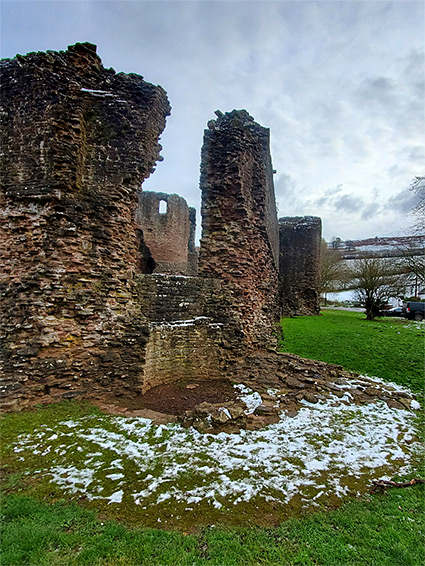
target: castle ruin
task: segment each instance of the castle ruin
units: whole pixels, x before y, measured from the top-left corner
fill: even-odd
[[[161,150],[158,140],[171,109],[165,91],[144,81],[142,77],[104,68],[93,44],[77,44],[62,52],[32,53],[2,62],[1,138],[4,149],[1,166],[1,244],[2,267],[0,287],[2,301],[1,338],[2,403],[5,408],[20,408],[34,400],[100,396],[106,392],[113,396],[141,396],[154,387],[179,380],[220,380],[224,378],[274,383],[283,360],[269,350],[276,345],[276,324],[282,314],[318,314],[317,279],[320,242],[320,220],[299,222],[290,237],[277,218],[269,144],[269,130],[257,124],[245,110],[220,113],[208,123],[201,155],[202,234],[199,258],[195,245],[195,213],[179,195],[141,191],[140,184],[153,172]],[[291,252],[301,241],[303,262],[292,258]],[[291,272],[291,261],[298,263],[296,269]]]

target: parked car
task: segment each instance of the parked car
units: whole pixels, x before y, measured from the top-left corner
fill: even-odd
[[[406,318],[413,320],[422,321],[425,317],[425,302],[407,302],[404,307],[406,312]]]
[[[392,308],[385,310],[381,311],[381,315],[385,316],[398,317],[405,317],[406,313],[403,307],[392,307]]]

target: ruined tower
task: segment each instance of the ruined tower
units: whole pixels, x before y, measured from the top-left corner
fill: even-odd
[[[119,73],[103,67],[93,44],[75,44],[62,52],[32,53],[2,61],[1,134],[3,153],[1,167],[1,243],[2,267],[0,287],[2,301],[1,348],[3,386],[12,407],[25,389],[26,395],[70,389],[72,384],[83,385],[87,378],[104,386],[125,389],[138,381],[144,361],[147,324],[137,299],[133,276],[146,270],[147,260],[143,235],[135,220],[140,184],[153,170],[161,149],[158,140],[170,110],[165,90],[145,82],[139,75]]]
[[[320,233],[318,219],[295,224],[287,234],[282,220],[279,234],[269,144],[269,130],[257,124],[245,110],[222,113],[208,123],[203,145],[200,183],[202,192],[202,236],[199,263],[195,240],[196,214],[179,195],[141,191],[141,183],[153,172],[161,147],[158,142],[170,109],[164,89],[145,82],[141,77],[104,68],[93,44],[77,44],[62,52],[33,53],[2,61],[1,138],[3,150],[1,163],[0,292],[2,315],[0,322],[0,371],[3,408],[19,408],[37,400],[51,401],[79,396],[98,398],[128,396],[134,401],[155,386],[178,382],[245,379],[249,383],[276,383],[280,360],[268,350],[275,343],[275,325],[281,313],[281,300],[298,300],[290,309],[314,310],[315,249]],[[283,275],[278,284],[279,265]],[[301,256],[291,254],[299,248]]]
[[[273,173],[269,147],[269,130],[257,124],[245,110],[234,111],[224,114],[217,112],[218,118],[208,123],[209,129],[205,131],[201,158],[202,222],[202,233],[199,263],[199,274],[205,277],[215,277],[224,282],[232,297],[233,305],[246,347],[269,347],[273,343],[274,327],[279,315],[278,296],[278,285],[279,239],[273,180]]]
[[[301,315],[316,315],[320,313],[319,300],[320,249],[321,245],[321,221],[319,217],[306,216],[304,217],[287,217],[279,219],[280,250],[279,255],[279,286],[282,305],[282,314],[286,316]]]
[[[157,192],[145,191],[140,193],[137,217],[143,232],[144,241],[154,261],[152,268],[154,273],[164,273],[188,275],[194,274],[190,262],[189,254],[194,250],[194,238],[196,227],[196,215],[191,214],[190,210],[185,200],[176,194],[169,194]]]

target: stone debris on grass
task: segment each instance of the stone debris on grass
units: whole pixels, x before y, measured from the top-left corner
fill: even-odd
[[[411,458],[420,448],[414,429],[414,413],[404,409],[392,409],[383,401],[358,405],[345,405],[337,395],[330,395],[328,399],[313,404],[303,399],[301,409],[293,418],[282,413],[279,422],[258,430],[241,430],[237,433],[202,434],[193,428],[187,429],[178,424],[155,425],[148,419],[137,417],[90,416],[73,421],[62,421],[55,427],[40,427],[31,434],[21,435],[13,449],[24,457],[26,453],[40,454],[40,468],[35,473],[47,478],[66,492],[116,505],[135,505],[158,510],[161,506],[206,505],[218,510],[233,508],[239,504],[261,500],[287,504],[296,496],[300,498],[303,506],[314,506],[332,496],[341,497],[365,488],[372,478],[385,477],[406,472]],[[401,394],[406,388],[384,384]],[[241,394],[249,394],[239,387]]]
[[[224,403],[202,402],[178,416],[177,420],[187,428],[193,427],[203,433],[213,433],[222,432],[235,433],[241,429],[256,430],[278,422],[282,412],[291,417],[295,416],[304,405],[312,406],[320,402],[333,402],[331,404],[360,405],[384,401],[390,408],[410,410],[417,410],[420,406],[408,389],[380,379],[341,371],[339,366],[328,366],[328,371],[325,375],[313,371],[310,362],[294,356],[290,360],[295,375],[280,373],[280,387],[263,387],[260,392],[255,390],[245,383],[240,383],[233,386],[236,395]]]

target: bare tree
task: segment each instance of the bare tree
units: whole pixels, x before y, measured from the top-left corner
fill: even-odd
[[[409,238],[398,247],[401,259],[401,265],[408,281],[414,290],[414,295],[418,296],[420,289],[425,286],[425,235],[412,237]]]
[[[333,250],[337,250],[341,247],[342,243],[342,241],[340,237],[333,237],[331,241],[331,247]]]
[[[330,249],[325,240],[322,238],[321,246],[320,267],[319,290],[320,294],[325,294],[325,304],[326,302],[326,294],[335,291],[342,289],[347,279],[347,272],[343,265],[342,256],[341,251],[332,247]]]
[[[398,248],[400,257],[402,258],[402,265],[406,280],[413,290],[413,294],[417,297],[421,288],[425,286],[425,176],[417,176],[412,182],[409,189],[419,197],[417,203],[412,210],[410,214],[416,218],[411,229],[411,236],[403,241]]]
[[[418,195],[419,201],[413,209],[411,214],[415,216],[415,222],[413,228],[413,233],[425,235],[425,176],[417,176],[413,181],[410,186],[411,191]]]
[[[351,274],[354,284],[354,294],[356,298],[365,309],[367,319],[372,320],[377,316],[390,297],[399,296],[403,293],[403,286],[402,279],[398,273],[399,267],[392,262],[386,261],[380,258],[364,258],[355,261]]]

